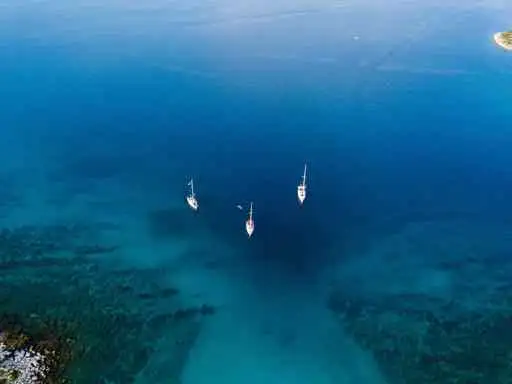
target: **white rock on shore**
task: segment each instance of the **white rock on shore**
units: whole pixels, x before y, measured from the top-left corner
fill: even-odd
[[[506,50],[512,50],[512,44],[510,41],[510,39],[506,39],[504,35],[511,34],[512,32],[499,32],[494,34],[494,39],[495,43]]]
[[[40,378],[44,376],[45,369],[44,358],[43,356],[33,351],[27,350],[18,350],[12,351],[7,349],[5,344],[0,341],[0,378],[4,375],[14,371],[16,374],[16,379],[7,382],[10,384],[41,384]]]

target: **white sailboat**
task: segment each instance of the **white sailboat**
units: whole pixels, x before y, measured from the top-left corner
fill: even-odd
[[[249,216],[245,223],[246,229],[246,231],[249,237],[251,237],[254,231],[253,209],[253,204],[251,201],[250,205]]]
[[[197,211],[199,206],[198,202],[195,195],[194,188],[193,180],[192,178],[188,184],[191,188],[190,194],[186,196],[186,200],[189,206],[195,211]]]
[[[302,181],[299,184],[297,188],[297,196],[300,204],[302,205],[304,202],[306,198],[306,176],[307,166],[305,163],[304,168],[304,173],[302,177]]]

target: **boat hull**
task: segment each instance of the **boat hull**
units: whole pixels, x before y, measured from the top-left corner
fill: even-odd
[[[300,204],[303,204],[306,198],[306,187],[302,185],[299,185],[297,189],[297,197],[299,201]]]
[[[186,197],[187,205],[188,203],[189,207],[195,211],[197,211],[199,206],[197,199],[194,196],[190,195]]]
[[[246,223],[246,231],[249,237],[251,237],[254,231],[254,221],[252,220],[247,220]]]

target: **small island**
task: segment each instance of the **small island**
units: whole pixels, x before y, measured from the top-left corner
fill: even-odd
[[[496,43],[497,44],[503,48],[507,50],[512,50],[512,31],[507,31],[505,32],[499,32],[495,34],[494,35],[494,39]]]

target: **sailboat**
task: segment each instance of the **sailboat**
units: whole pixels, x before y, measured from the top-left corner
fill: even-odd
[[[195,211],[197,211],[199,206],[198,202],[195,195],[194,188],[193,180],[192,178],[188,184],[191,188],[190,194],[186,196],[186,200],[189,206]]]
[[[304,202],[306,198],[306,176],[307,166],[305,163],[304,168],[304,173],[302,177],[302,181],[299,184],[297,188],[297,196],[300,204],[302,205]]]
[[[249,216],[245,223],[246,229],[246,231],[249,237],[251,237],[254,231],[253,209],[253,204],[251,201],[250,205]]]

